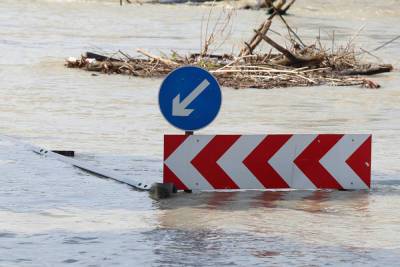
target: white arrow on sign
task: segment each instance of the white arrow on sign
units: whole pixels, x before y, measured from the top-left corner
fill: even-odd
[[[173,99],[172,108],[172,115],[175,116],[180,116],[185,117],[190,115],[194,110],[192,109],[186,109],[186,107],[198,97],[210,84],[208,80],[204,79],[186,98],[182,100],[182,103],[180,100],[180,94],[179,94]]]

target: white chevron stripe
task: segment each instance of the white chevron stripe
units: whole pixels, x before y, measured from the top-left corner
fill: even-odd
[[[265,135],[242,135],[223,155],[217,162],[219,165],[234,182],[242,189],[263,189],[265,188],[243,163],[244,159],[252,152],[265,137]]]
[[[338,182],[344,189],[368,189],[368,187],[361,179],[351,168],[345,161],[363,144],[370,135],[354,134],[346,134],[341,138],[335,146],[331,148],[329,152],[319,161],[323,166]]]
[[[291,188],[302,189],[315,189],[315,186],[293,162],[303,151],[316,137],[318,135],[310,134],[300,134],[296,135],[293,135],[287,142],[269,161],[269,163],[278,173],[286,182]]]
[[[198,171],[191,163],[194,157],[210,142],[214,135],[200,135],[202,136],[190,135],[165,161],[165,163],[176,176],[183,181],[185,185],[192,190],[200,189],[203,190],[212,190],[214,189],[202,175]]]

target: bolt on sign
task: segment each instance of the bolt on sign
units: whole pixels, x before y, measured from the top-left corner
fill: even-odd
[[[371,181],[371,146],[372,136],[367,134],[275,134],[271,135],[164,135],[164,166],[163,179],[165,183],[174,183],[178,190],[197,190],[250,189],[337,189],[369,189]]]

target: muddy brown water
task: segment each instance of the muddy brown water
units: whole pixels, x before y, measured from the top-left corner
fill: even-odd
[[[115,266],[190,266],[345,265],[395,266],[400,258],[400,168],[398,162],[400,154],[399,72],[397,68],[391,73],[372,77],[383,86],[378,90],[368,90],[355,87],[333,87],[291,88],[271,90],[235,90],[223,87],[223,106],[218,118],[200,133],[373,133],[373,189],[369,192],[245,192],[184,194],[162,202],[153,201],[144,193],[133,191],[122,185],[93,177],[58,162],[41,159],[19,146],[0,139],[0,219],[0,266],[52,266],[56,265]],[[165,122],[157,107],[157,95],[161,80],[112,75],[91,76],[88,72],[63,68],[63,59],[69,56],[79,56],[83,51],[111,52],[120,49],[134,55],[137,46],[155,53],[175,50],[181,53],[198,52],[200,45],[199,34],[203,15],[207,16],[210,7],[191,5],[135,5],[120,7],[116,1],[20,1],[2,0],[0,6],[0,133],[15,136],[35,144],[51,148],[76,150],[80,159],[152,182],[161,180],[162,133],[180,133]],[[400,34],[399,1],[304,1],[295,4],[287,18],[306,42],[311,42],[320,33],[326,46],[331,47],[331,33],[335,30],[335,45],[344,44],[361,26],[366,26],[355,41],[369,51]],[[237,51],[239,42],[250,37],[252,28],[261,23],[265,15],[262,11],[238,11],[235,16],[232,35],[217,52]],[[375,53],[383,62],[399,65],[400,39]],[[274,30],[284,32],[284,28],[278,22],[273,25]],[[218,6],[213,13],[215,18],[220,10]]]

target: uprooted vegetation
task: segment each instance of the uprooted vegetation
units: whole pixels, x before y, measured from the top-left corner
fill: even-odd
[[[71,58],[67,59],[66,66],[73,68],[80,68],[95,72],[124,74],[142,77],[163,77],[176,68],[186,65],[193,65],[202,67],[210,71],[217,79],[220,85],[235,88],[256,88],[267,89],[277,87],[325,85],[339,86],[358,85],[369,88],[378,88],[379,86],[376,82],[366,79],[363,75],[372,75],[391,71],[393,66],[386,64],[375,64],[360,62],[359,57],[362,52],[357,52],[353,43],[355,36],[349,41],[347,45],[336,49],[327,49],[322,46],[319,38],[312,44],[306,45],[288,24],[279,11],[276,11],[257,28],[249,42],[245,42],[240,52],[237,56],[230,54],[217,55],[209,52],[211,44],[215,41],[216,29],[204,38],[202,52],[195,54],[183,55],[173,52],[170,57],[153,55],[142,49],[136,50],[146,58],[132,57],[121,51],[111,56],[106,56],[88,52],[79,59]],[[279,44],[267,35],[273,19],[277,15],[287,27],[289,33],[290,47],[285,47]],[[279,53],[272,53],[272,49],[267,53],[254,53],[261,42],[265,42]],[[222,24],[220,31],[226,31],[230,16],[227,21]]]

